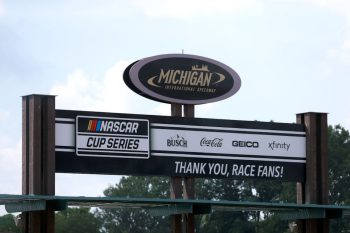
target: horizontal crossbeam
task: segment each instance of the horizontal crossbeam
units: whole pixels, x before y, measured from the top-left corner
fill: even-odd
[[[150,214],[154,216],[166,216],[180,214],[185,214],[192,213],[193,211],[193,205],[191,204],[176,204],[174,205],[157,206],[153,207],[146,207]]]
[[[317,219],[324,218],[326,217],[326,213],[325,209],[296,209],[298,210],[288,211],[280,211],[277,215],[280,219],[285,220],[304,219]]]
[[[46,201],[44,200],[31,200],[27,201],[22,201],[10,203],[5,204],[5,210],[9,213],[22,212],[35,211],[39,211],[46,210]]]
[[[189,213],[196,214],[207,214],[213,211],[270,211],[277,214],[284,219],[300,219],[333,218],[350,217],[350,206],[326,205],[306,204],[284,203],[256,202],[216,200],[171,199],[145,198],[109,197],[85,197],[61,196],[39,195],[18,195],[0,194],[0,205],[5,205],[6,210],[11,213],[16,212],[36,211],[45,210],[62,210],[69,206],[93,207],[104,208],[141,208],[149,210],[151,214],[158,216],[162,215],[185,214]]]
[[[25,212],[38,211],[42,211],[50,209],[51,210],[58,211],[65,210],[67,207],[67,201],[63,200],[21,200],[19,201],[13,201],[5,203],[5,209],[8,213]]]

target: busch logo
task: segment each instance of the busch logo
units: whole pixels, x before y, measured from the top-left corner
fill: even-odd
[[[172,137],[169,139],[167,139],[167,146],[170,147],[187,147],[187,140],[186,140],[182,137],[181,137],[178,135],[175,136],[177,137]]]

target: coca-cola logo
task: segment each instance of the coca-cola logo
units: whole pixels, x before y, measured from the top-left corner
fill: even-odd
[[[200,144],[201,146],[214,147],[222,147],[223,143],[223,139],[222,138],[218,138],[208,139],[205,137],[201,139]]]

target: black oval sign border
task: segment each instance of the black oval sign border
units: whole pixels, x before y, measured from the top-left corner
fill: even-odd
[[[125,84],[133,91],[137,94],[143,97],[147,98],[151,100],[166,103],[170,103],[168,102],[154,98],[150,96],[138,89],[136,87],[131,81],[129,74],[129,72],[132,66],[140,60],[137,60],[126,67],[123,73],[123,79]]]
[[[202,104],[214,102],[222,100],[227,98],[233,95],[240,89],[241,85],[241,80],[239,76],[233,69],[226,65],[222,63],[215,60],[200,56],[195,55],[183,54],[164,54],[145,58],[138,61],[130,67],[129,73],[129,77],[134,87],[142,93],[144,97],[145,97],[162,102],[174,103],[185,104]],[[149,89],[140,81],[139,76],[139,71],[146,65],[154,61],[165,59],[169,59],[170,58],[187,58],[205,62],[213,64],[225,70],[230,75],[233,80],[233,85],[228,91],[221,95],[217,97],[213,98],[205,98],[198,100],[189,100],[179,99],[163,95]],[[139,92],[135,92],[139,94]]]

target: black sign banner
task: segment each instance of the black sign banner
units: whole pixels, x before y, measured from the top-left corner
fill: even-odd
[[[107,174],[130,175],[149,175],[224,178],[244,179],[248,178],[296,181],[304,181],[306,160],[305,133],[303,125],[252,121],[242,121],[194,118],[186,118],[146,115],[56,110],[56,172],[65,173]]]

